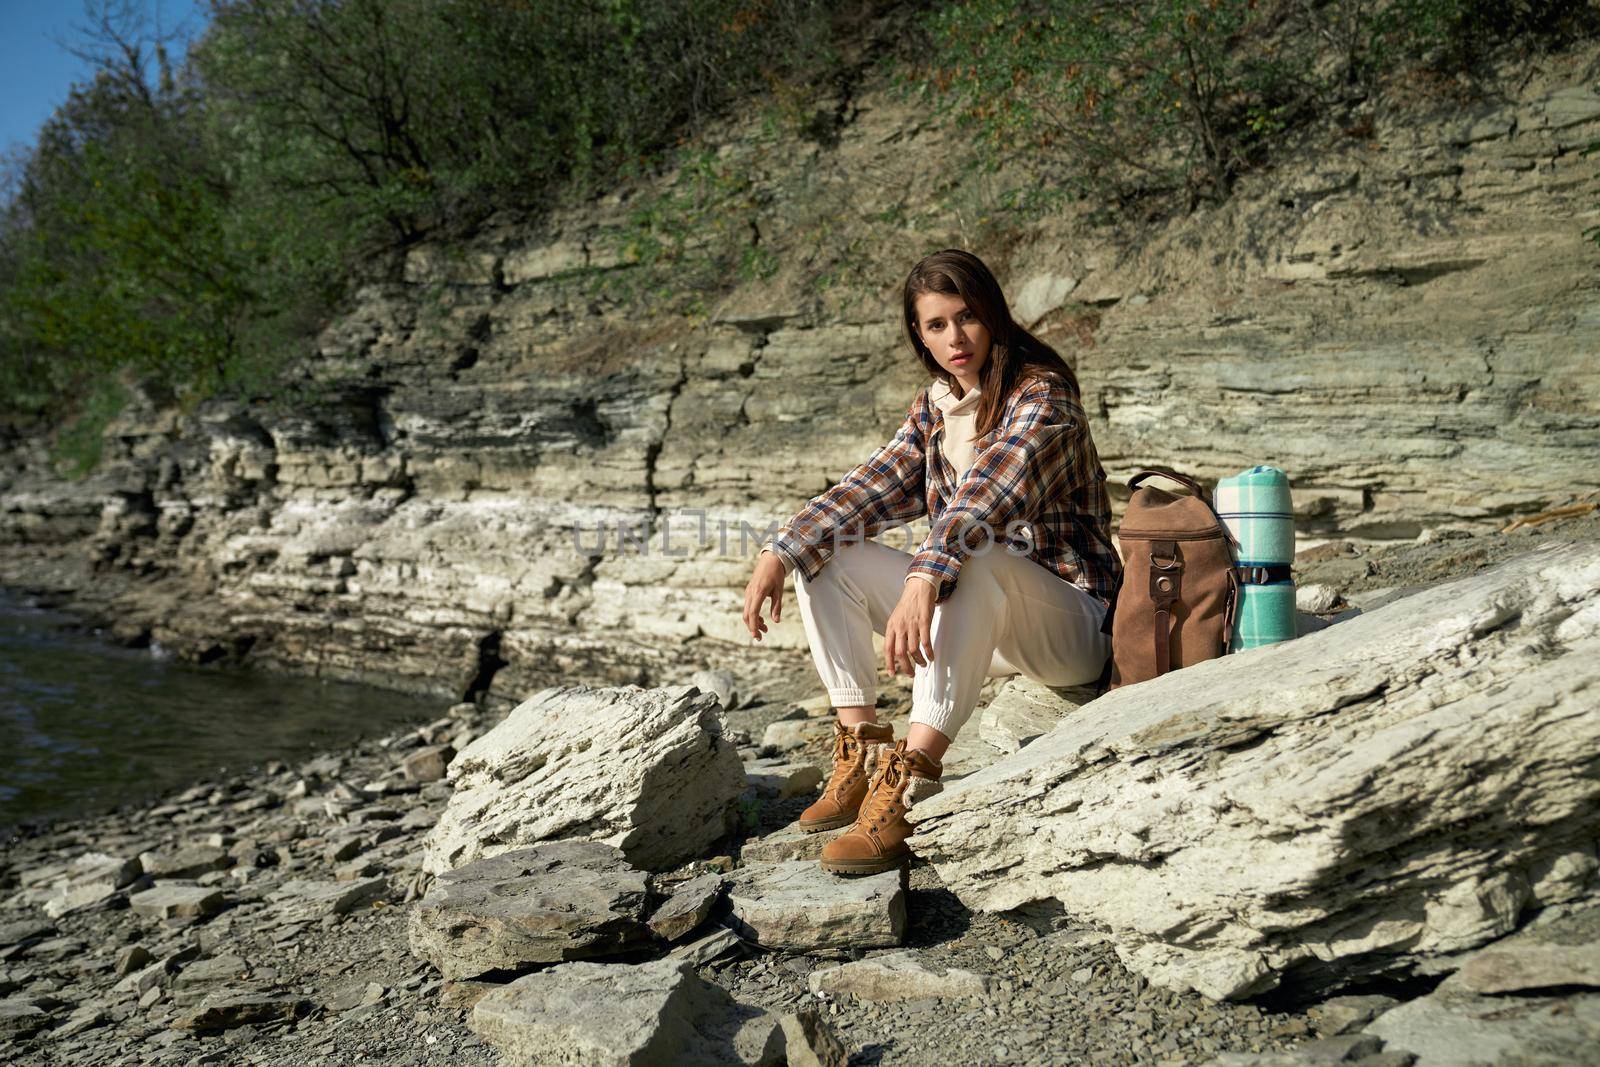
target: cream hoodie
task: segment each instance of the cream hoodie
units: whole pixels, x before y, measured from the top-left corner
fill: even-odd
[[[943,379],[936,379],[929,388],[929,400],[943,412],[944,428],[942,443],[943,453],[954,469],[958,483],[972,463],[976,420],[982,394],[978,387],[968,388],[959,399],[954,396],[950,387]],[[794,568],[791,562],[778,555],[787,575],[792,575]],[[936,585],[933,576],[918,572],[906,578],[916,577]]]

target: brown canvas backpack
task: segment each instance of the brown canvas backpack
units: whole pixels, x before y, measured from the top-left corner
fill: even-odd
[[[1117,532],[1124,566],[1101,630],[1113,638],[1108,690],[1156,677],[1173,670],[1227,653],[1240,589],[1234,566],[1235,541],[1195,480],[1171,470],[1143,469],[1128,481],[1131,497]],[[1152,477],[1164,477],[1190,488],[1191,496],[1139,484]]]

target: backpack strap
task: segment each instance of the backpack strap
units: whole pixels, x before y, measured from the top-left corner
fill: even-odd
[[[1292,579],[1292,570],[1290,564],[1238,564],[1234,569],[1239,582],[1249,584],[1265,584],[1271,582],[1288,581]]]
[[[1149,594],[1155,605],[1154,648],[1157,677],[1166,673],[1170,668],[1170,649],[1172,625],[1172,604],[1180,599],[1183,562],[1176,542],[1172,540],[1153,540],[1150,549]]]

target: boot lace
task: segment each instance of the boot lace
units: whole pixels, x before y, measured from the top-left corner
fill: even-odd
[[[823,795],[830,794],[854,773],[856,757],[863,743],[860,739],[846,729],[836,727],[832,751],[833,768]]]
[[[907,776],[908,770],[904,754],[899,747],[886,751],[869,783],[869,788],[858,817],[858,823],[876,827],[905,809],[900,805],[901,787]]]

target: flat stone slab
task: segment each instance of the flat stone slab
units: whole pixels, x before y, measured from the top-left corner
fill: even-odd
[[[131,896],[130,905],[136,913],[155,918],[169,919],[211,915],[221,910],[226,897],[221,891],[213,888],[196,886],[162,885]]]
[[[668,957],[687,959],[697,967],[745,947],[746,942],[727,926],[717,926],[709,932],[694,940],[684,942],[671,950]]]
[[[741,847],[741,861],[747,864],[760,863],[773,863],[799,859],[818,860],[824,847],[829,840],[848,831],[848,825],[831,831],[807,832],[800,830],[797,823],[791,823],[763,837],[747,840]]]
[[[618,848],[596,841],[559,841],[499,854],[439,875],[427,896],[411,911],[408,933],[412,954],[432,962],[448,980],[471,978],[490,972],[611,954],[637,947],[650,939],[645,920],[648,892],[646,873],[631,866]]]
[[[852,950],[899,946],[903,941],[907,918],[903,867],[869,876],[841,877],[822,870],[814,860],[795,860],[778,863],[753,863],[735,871],[729,890],[735,929],[766,948],[820,955],[844,955]]]
[[[292,1020],[310,1009],[309,1001],[289,994],[252,991],[224,990],[205,997],[196,1007],[179,1015],[170,1024],[172,1029],[202,1031],[219,1031],[245,1026]]]
[[[746,764],[747,781],[759,793],[783,799],[814,793],[822,783],[824,777],[822,769],[813,763],[782,759],[757,759]]]
[[[1465,962],[1458,975],[1462,983],[1471,992],[1482,994],[1505,993],[1566,986],[1584,986],[1600,989],[1600,943],[1577,945],[1523,943],[1503,946],[1491,946],[1476,953]]]
[[[979,997],[987,995],[989,987],[988,978],[974,972],[953,968],[946,969],[932,967],[911,950],[878,956],[811,973],[808,979],[808,987],[812,993],[833,995],[849,993],[866,1000],[889,1002],[924,998]]]
[[[1014,752],[1051,730],[1078,708],[1095,698],[1093,686],[1052,687],[1020,675],[1008,681],[978,715],[978,734],[982,740],[1004,753]]]
[[[659,937],[667,941],[675,941],[687,935],[707,919],[722,893],[726,881],[722,875],[713,873],[694,878],[677,887],[672,896],[649,917],[648,926]]]
[[[348,913],[384,895],[389,889],[387,878],[375,877],[351,881],[294,879],[285,883],[268,895],[286,919],[306,920]]]
[[[1412,1067],[1458,1067],[1463,1064],[1582,1064],[1595,1062],[1595,1050],[1600,1048],[1600,993],[1565,996],[1480,996],[1449,986],[1448,980],[1429,995],[1402,1004],[1375,1018],[1365,1031],[1385,1041],[1384,1051],[1408,1051],[1417,1057]]]
[[[234,865],[235,859],[221,848],[205,845],[189,845],[175,851],[142,853],[139,858],[143,872],[157,879],[183,879],[196,878],[207,872],[224,869]]]
[[[49,1020],[48,1013],[32,1003],[21,1000],[7,999],[0,1001],[0,1038],[19,1039],[32,1034],[43,1028]]]
[[[636,965],[571,962],[531,974],[485,994],[473,1007],[468,1026],[500,1049],[508,1062],[526,1065],[584,1064],[599,1067],[642,1067],[655,1064],[731,1064],[770,1067],[785,1063],[785,1041],[776,1016],[760,1008],[735,1002],[724,990],[698,977],[689,961],[669,958]]]

